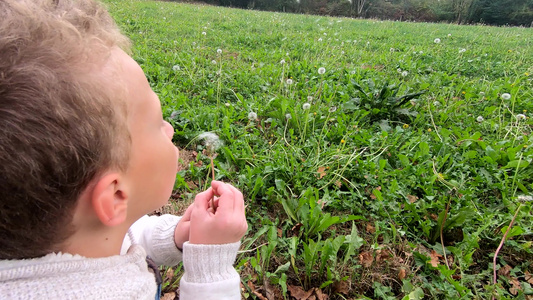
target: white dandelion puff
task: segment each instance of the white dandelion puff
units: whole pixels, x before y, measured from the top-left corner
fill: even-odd
[[[179,71],[180,70],[180,66],[178,65],[174,65],[172,68],[173,71]]]
[[[501,95],[501,99],[504,100],[509,100],[511,97],[512,96],[508,93],[504,93]]]
[[[313,98],[313,96],[307,96],[307,100],[308,102],[312,102]]]
[[[337,107],[336,106],[332,106],[327,110],[331,113],[332,113],[336,111],[337,109]]]
[[[318,42],[322,42],[322,38],[320,38],[319,37]]]
[[[212,60],[211,63],[213,64],[217,64],[216,60]]]
[[[205,146],[208,153],[208,155],[213,155],[223,144],[223,143],[215,133],[210,132],[206,132],[201,134],[197,138],[202,141]]]
[[[311,106],[310,103],[304,103],[302,106],[303,110],[307,110],[310,109]]]
[[[434,43],[439,44],[441,42],[440,38],[435,38],[434,41]]]
[[[286,82],[288,85],[292,85],[293,84],[293,80],[289,78],[289,79],[286,80]]]
[[[292,118],[292,117],[290,113],[287,113],[285,116],[286,119],[288,120]]]
[[[324,67],[320,67],[318,70],[318,74],[320,74],[321,75],[325,73],[326,69]]]
[[[222,49],[217,49],[217,53],[219,54],[222,54]]]
[[[484,118],[482,116],[478,116],[476,119],[476,121],[480,123],[484,121]]]
[[[520,195],[517,197],[519,201],[523,201],[524,202],[529,201],[533,201],[533,197],[530,195]]]
[[[282,63],[282,65],[286,63],[286,62],[283,58],[280,62],[281,65]]]
[[[203,30],[202,35],[204,35],[205,37],[206,33],[205,30],[204,32]]]
[[[459,53],[463,53],[467,51],[465,50],[467,49],[463,48],[459,50]]]
[[[525,120],[526,118],[527,117],[523,114],[517,114],[516,117],[517,120],[522,121],[520,120]]]
[[[406,77],[409,73],[407,71],[403,71],[402,73],[401,71],[401,76],[404,77]]]
[[[229,103],[225,103],[226,108],[227,107],[230,107],[232,105]]]
[[[248,118],[250,120],[256,120],[257,118],[257,114],[255,112],[251,111],[250,113],[249,111]]]

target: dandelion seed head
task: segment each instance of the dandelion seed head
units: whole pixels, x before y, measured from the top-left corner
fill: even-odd
[[[463,53],[467,51],[465,50],[467,49],[463,48],[459,50],[459,53]]]
[[[178,115],[179,117],[179,112],[177,111],[173,111],[170,116],[170,118],[175,119],[177,119]]]
[[[253,120],[252,121],[257,119],[257,114],[255,112],[251,111],[250,113],[249,111],[248,118],[249,120]]]
[[[533,201],[533,196],[529,195],[520,195],[517,197],[519,201],[523,201],[524,202],[529,201]]]
[[[441,42],[440,38],[435,38],[434,41],[434,43],[439,44]]]
[[[172,68],[173,71],[179,71],[180,70],[180,66],[178,65],[174,65]]]
[[[406,77],[409,73],[407,71],[403,71],[401,74],[402,77]]]
[[[209,156],[215,153],[223,144],[223,143],[215,133],[209,132],[205,132],[201,134],[198,137],[199,140],[202,141],[206,148]]]
[[[331,113],[332,113],[336,111],[337,109],[337,107],[336,106],[332,106],[327,110]]]
[[[282,63],[282,65],[286,63],[286,62],[283,58],[280,62],[281,65]]]
[[[202,35],[204,35],[205,37],[206,33],[205,30],[204,32],[203,30]]]
[[[504,93],[501,95],[501,99],[504,100],[509,100],[511,97],[512,96],[508,93]]]
[[[222,54],[222,49],[217,49],[217,53],[219,54]]]
[[[517,114],[516,117],[517,120],[522,121],[520,120],[525,120],[526,118],[527,117],[523,114]]]
[[[319,38],[318,41],[321,42],[322,42],[322,38]]]
[[[310,109],[310,105],[311,107],[310,103],[304,103],[302,106],[303,109],[306,110]]]
[[[217,64],[216,60],[212,60],[211,63],[213,64]]]
[[[482,116],[478,116],[476,119],[476,121],[480,123],[484,121],[484,118]]]
[[[230,107],[232,105],[229,103],[225,103],[226,108],[227,107]]]
[[[450,33],[446,36],[451,37],[453,35]]]
[[[286,80],[286,82],[288,85],[292,85],[293,84],[293,80],[289,78],[289,79]]]
[[[321,67],[318,69],[318,73],[321,75],[325,73],[326,69],[324,67]]]
[[[292,118],[292,117],[290,113],[287,113],[285,116],[286,119],[288,120]]]
[[[307,96],[307,101],[310,102],[314,99],[313,98],[312,96]]]

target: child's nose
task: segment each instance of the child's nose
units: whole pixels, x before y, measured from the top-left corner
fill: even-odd
[[[171,124],[166,121],[164,121],[164,128],[166,135],[170,138],[168,139],[172,139],[173,136],[175,131]]]

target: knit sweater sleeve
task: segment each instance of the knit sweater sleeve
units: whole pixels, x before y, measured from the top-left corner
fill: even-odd
[[[144,216],[135,222],[130,228],[129,233],[124,242],[123,249],[130,244],[139,244],[144,248],[147,254],[156,264],[160,265],[173,266],[178,264],[182,259],[182,253],[175,244],[174,239],[174,232],[177,224],[181,218],[176,216],[167,214],[168,215],[156,216]],[[128,236],[130,240],[128,242]]]
[[[237,252],[240,246],[240,242],[221,245],[199,245],[186,242],[183,249],[183,262],[185,272],[180,282],[180,300],[200,299],[205,300],[211,299],[236,300],[241,299],[240,292],[240,277],[233,266],[236,258]]]

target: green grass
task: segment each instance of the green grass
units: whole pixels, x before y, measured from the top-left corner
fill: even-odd
[[[175,190],[182,202],[210,184],[209,157],[202,154],[204,146],[194,138],[207,131],[216,132],[224,143],[215,160],[216,178],[236,185],[245,194],[250,228],[237,262],[244,286],[243,296],[252,300],[271,292],[274,298],[293,297],[299,288],[329,295],[331,299],[371,298],[376,299],[485,299],[493,297],[503,299],[532,297],[532,202],[527,200],[533,189],[533,145],[531,137],[533,102],[533,30],[524,28],[474,26],[358,20],[262,12],[163,2],[106,0],[121,29],[134,41],[133,57],[141,65],[163,105],[163,115],[176,127],[175,143],[182,148],[197,153],[187,170],[180,171]],[[517,217],[497,258],[498,280],[493,286],[493,257],[515,212]],[[167,279],[166,290],[176,289],[180,271]],[[511,99],[501,98],[507,92]]]

